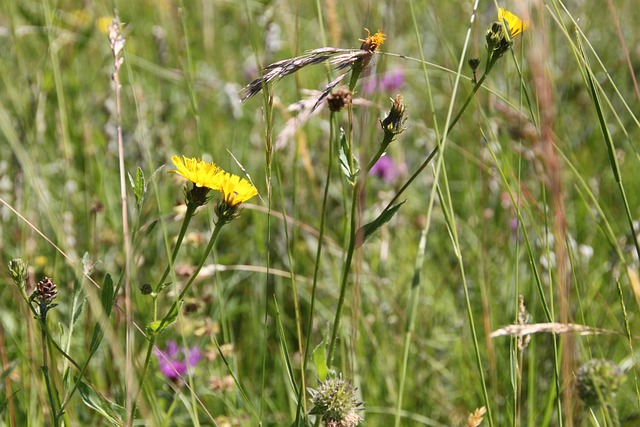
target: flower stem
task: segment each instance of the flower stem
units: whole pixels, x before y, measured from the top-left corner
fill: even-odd
[[[41,368],[42,370],[45,381],[50,409],[53,417],[53,425],[57,427],[59,424],[58,412],[56,408],[57,407],[54,396],[49,371],[47,354],[48,348],[47,342],[46,321],[46,308],[42,304],[40,305],[41,315],[40,319],[41,323],[41,345],[43,356],[43,364]]]
[[[156,331],[161,331],[167,326],[171,314],[176,310],[198,275],[212,250],[219,234],[222,228],[226,223],[225,221],[220,221],[215,224],[214,229],[204,253],[196,269],[183,289],[163,318]],[[128,425],[132,427],[135,417],[135,411],[137,407],[137,402],[143,387],[146,376],[150,363],[152,351],[154,347],[157,335],[154,332],[148,339],[148,345],[144,365],[133,403]],[[185,222],[188,222],[185,216]]]
[[[169,262],[162,276],[154,288],[153,299],[153,310],[152,321],[157,321],[158,296],[159,292],[164,288],[164,283],[174,265],[179,249],[180,248],[188,227],[197,207],[195,204],[187,203],[187,208],[181,228]]]
[[[356,184],[353,186],[352,197],[352,201],[350,217],[349,243],[343,268],[340,286],[340,293],[332,330],[332,332],[327,359],[329,366],[333,359],[341,317],[345,299],[348,280],[353,255],[355,250],[357,221],[356,222],[357,208],[357,203],[360,186]]]
[[[392,140],[392,138],[388,138],[385,133],[385,137],[380,145],[380,147],[376,153],[372,158],[368,164],[365,171],[365,175],[368,174],[373,167],[377,162],[384,154],[387,150],[388,146]]]
[[[310,304],[309,311],[309,319],[307,329],[307,335],[306,339],[302,373],[306,373],[310,350],[314,316],[315,302],[319,270],[324,236],[328,198],[333,160],[333,147],[336,142],[336,125],[337,119],[336,114],[332,111],[330,119],[330,135],[328,161],[321,213],[315,261]],[[301,406],[303,410],[303,417],[306,417],[306,400],[304,396],[305,389],[301,387],[298,399],[299,400],[295,423],[299,422],[300,412]]]
[[[482,85],[496,60],[491,59],[488,64],[482,76],[478,80],[457,114],[452,120],[447,130],[446,134],[449,134],[459,120]],[[412,175],[398,191],[387,205],[383,211],[383,212],[389,210],[397,200],[426,167],[430,162],[438,151],[441,144],[437,144],[433,149],[417,170]]]

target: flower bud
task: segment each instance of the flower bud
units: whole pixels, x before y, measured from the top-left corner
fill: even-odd
[[[35,298],[39,303],[44,305],[48,305],[56,298],[57,294],[57,287],[55,283],[50,278],[46,277],[38,283],[34,292]]]
[[[392,99],[392,106],[386,118],[380,122],[382,129],[384,132],[385,141],[391,142],[396,136],[405,130],[404,124],[408,118],[405,115],[406,107],[403,101],[402,95],[397,95],[395,99]]]
[[[140,286],[140,292],[144,295],[148,295],[152,293],[153,292],[153,288],[151,284],[146,283]]]
[[[28,263],[19,258],[9,261],[8,265],[11,277],[14,282],[19,288],[23,289],[25,288],[28,275]]]

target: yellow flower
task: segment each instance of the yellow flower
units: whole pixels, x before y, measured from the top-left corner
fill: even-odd
[[[215,190],[220,190],[220,183],[219,178],[223,171],[214,163],[209,163],[199,159],[174,156],[173,155],[172,160],[177,169],[168,171],[171,173],[176,173],[193,182],[196,187],[206,187]]]
[[[511,38],[516,36],[521,33],[529,27],[529,22],[521,19],[516,15],[509,11],[503,8],[498,8],[498,20],[501,24],[504,22],[509,30]]]
[[[373,35],[371,35],[369,30],[365,28],[368,34],[366,39],[362,40],[361,50],[365,50],[371,52],[376,51],[380,45],[384,44],[385,39],[386,35],[379,30]]]
[[[232,208],[248,200],[257,194],[256,188],[249,182],[247,180],[236,175],[225,172],[218,178],[219,186],[218,190],[223,194],[223,203],[227,205],[228,208]]]

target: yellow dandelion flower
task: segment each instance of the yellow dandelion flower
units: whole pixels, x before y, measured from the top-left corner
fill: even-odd
[[[384,44],[386,36],[382,31],[383,30],[379,30],[373,35],[371,35],[370,30],[365,28],[367,35],[366,39],[359,39],[363,42],[360,49],[372,52],[377,50],[380,45]]]
[[[524,21],[516,15],[509,11],[503,8],[498,8],[498,20],[501,24],[504,22],[510,31],[511,39],[521,33],[529,27],[529,21]]]
[[[227,205],[227,207],[232,208],[248,200],[257,194],[256,188],[247,180],[236,175],[227,172],[223,172],[218,180],[220,185],[219,190],[223,196],[223,203]]]
[[[196,187],[206,187],[215,190],[220,190],[219,177],[222,173],[222,171],[215,163],[209,163],[199,159],[175,156],[173,156],[172,160],[176,167],[176,170],[170,170],[169,173],[176,173],[193,182]]]

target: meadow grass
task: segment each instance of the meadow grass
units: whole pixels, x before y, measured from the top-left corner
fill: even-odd
[[[467,1],[341,2],[173,0],[127,2],[28,0],[0,3],[0,250],[4,267],[0,271],[0,425],[308,426],[632,426],[640,424],[640,397],[636,353],[640,303],[639,186],[640,91],[637,86],[640,11],[631,1]],[[172,173],[172,156],[201,159],[248,181],[244,185],[206,165],[197,174]],[[110,46],[108,25],[126,41],[121,52]],[[497,9],[505,6],[528,24],[509,18],[499,23]],[[205,170],[211,173],[200,188],[190,184]]]

